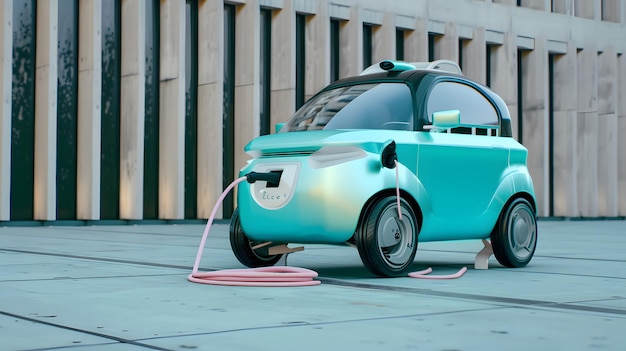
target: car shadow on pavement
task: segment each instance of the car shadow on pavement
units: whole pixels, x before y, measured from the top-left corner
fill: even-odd
[[[398,277],[382,277],[374,274],[369,271],[363,265],[338,265],[334,267],[324,266],[326,267],[307,267],[317,272],[320,278],[327,278],[351,280],[379,278],[387,280],[397,278],[408,277],[408,273],[411,272],[421,271],[430,267],[433,271],[430,275],[446,275],[458,272],[462,267],[466,267],[470,270],[473,270],[473,264],[466,264],[454,262],[447,263],[435,262],[415,262],[407,273]]]

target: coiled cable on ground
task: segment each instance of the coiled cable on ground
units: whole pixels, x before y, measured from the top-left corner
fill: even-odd
[[[232,182],[223,192],[218,199],[212,211],[205,227],[196,257],[192,272],[188,277],[189,281],[196,283],[217,285],[240,286],[310,286],[322,283],[318,280],[313,280],[319,275],[315,271],[303,268],[286,266],[280,266],[264,267],[244,269],[230,269],[207,272],[200,272],[199,267],[208,235],[217,211],[224,199],[232,189],[240,183],[247,180],[253,182],[248,176],[243,176]],[[432,272],[431,268],[416,272],[409,273],[408,276],[413,278],[428,279],[455,279],[460,277],[467,271],[467,267],[463,267],[457,273],[448,275],[428,275]],[[399,202],[400,197],[398,167],[398,163],[396,159],[396,193],[398,200],[398,215],[400,220],[402,220],[402,215]]]
[[[241,286],[306,286],[317,285],[321,283],[319,280],[312,280],[319,275],[317,272],[303,268],[284,266],[265,267],[245,269],[231,269],[208,272],[200,272],[199,267],[209,231],[211,227],[218,209],[227,195],[234,187],[249,178],[245,176],[237,179],[230,184],[224,191],[218,199],[207,222],[196,257],[192,272],[188,277],[188,280],[195,283],[218,285]]]

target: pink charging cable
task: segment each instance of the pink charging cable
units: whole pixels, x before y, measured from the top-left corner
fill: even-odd
[[[408,276],[413,278],[426,279],[455,279],[460,277],[467,271],[467,267],[461,268],[457,273],[448,275],[428,275],[432,272],[432,268],[429,267],[428,269],[420,271],[414,272],[409,273]],[[400,201],[399,178],[399,162],[396,160],[394,160],[395,165],[396,177],[396,193],[398,213],[398,217],[401,222],[402,220],[402,215]]]
[[[239,286],[262,286],[266,287],[273,286],[310,286],[322,283],[318,280],[312,280],[319,275],[315,271],[303,268],[284,266],[265,267],[245,269],[230,269],[207,272],[200,272],[198,271],[209,230],[212,225],[217,211],[224,199],[231,190],[240,183],[247,180],[247,177],[243,176],[232,182],[224,191],[218,199],[210,215],[202,237],[191,274],[188,275],[188,280],[195,283],[218,285]],[[428,275],[432,272],[431,268],[416,272],[408,273],[409,277],[424,279],[455,279],[460,277],[468,270],[465,266],[456,273],[449,275]],[[396,159],[396,189],[398,212],[399,219],[402,220],[400,200],[398,163]]]
[[[460,277],[467,271],[467,267],[463,267],[456,273],[448,275],[428,275],[433,271],[430,267],[425,270],[414,272],[409,273],[408,276],[413,278],[424,279],[438,280],[449,279],[455,279]]]
[[[399,180],[399,172],[398,167],[399,169],[399,164],[397,160],[394,160],[395,165],[396,179],[396,195],[397,201],[398,217],[400,221],[402,220],[402,216],[400,203],[400,199]]]
[[[229,192],[237,185],[247,179],[245,176],[237,179],[230,184],[224,191],[218,199],[207,222],[196,257],[192,272],[188,277],[189,281],[197,283],[219,285],[242,286],[306,286],[317,285],[321,283],[319,280],[312,280],[319,275],[317,272],[302,268],[283,266],[254,268],[250,269],[236,269],[222,270],[210,272],[199,272],[198,270],[209,231],[219,207]]]

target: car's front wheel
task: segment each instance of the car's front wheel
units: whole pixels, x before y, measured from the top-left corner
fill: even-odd
[[[246,266],[251,268],[272,266],[278,262],[282,255],[271,255],[267,254],[267,247],[254,250],[253,247],[262,243],[249,239],[244,232],[241,225],[239,217],[239,210],[236,208],[231,218],[229,230],[230,242],[233,252],[239,262]]]
[[[365,266],[374,274],[391,277],[405,274],[408,270],[414,259],[416,253],[419,228],[414,212],[408,202],[403,199],[400,200],[400,208],[402,215],[401,221],[398,214],[397,198],[393,196],[388,196],[379,199],[374,202],[365,215],[356,233],[355,240],[359,254]]]
[[[529,263],[534,254],[537,242],[537,225],[535,212],[529,202],[523,198],[518,198],[510,202],[501,215],[496,228],[491,236],[491,242],[495,256],[499,263],[508,267],[524,267]]]

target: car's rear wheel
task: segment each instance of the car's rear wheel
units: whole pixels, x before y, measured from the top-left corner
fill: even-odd
[[[267,252],[267,246],[256,250],[252,249],[263,242],[252,241],[247,237],[242,228],[239,217],[239,211],[237,208],[232,215],[229,229],[230,243],[234,254],[241,264],[251,268],[272,266],[278,262],[282,255],[269,255]]]
[[[414,259],[416,253],[419,228],[413,209],[404,199],[400,199],[400,207],[402,215],[402,221],[398,215],[397,198],[393,196],[387,196],[375,201],[366,213],[356,234],[355,241],[359,254],[365,266],[374,274],[391,277],[405,274],[408,270]]]
[[[517,198],[511,202],[502,213],[496,229],[491,236],[491,242],[495,256],[499,263],[507,267],[524,267],[529,263],[533,256],[536,248],[537,240],[537,227],[535,211],[529,202],[523,198]]]

